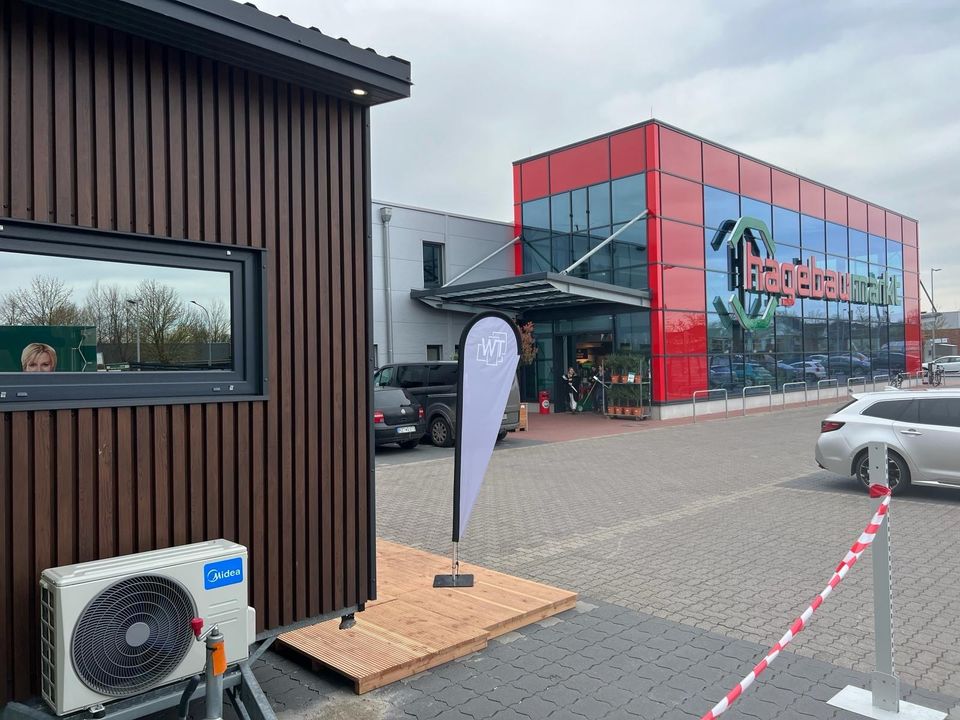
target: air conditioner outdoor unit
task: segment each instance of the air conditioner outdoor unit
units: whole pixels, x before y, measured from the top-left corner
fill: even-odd
[[[42,696],[59,716],[134,695],[204,672],[206,646],[195,639],[190,622],[195,616],[203,619],[207,629],[217,624],[225,637],[226,662],[233,664],[246,658],[255,636],[255,611],[247,606],[247,548],[223,539],[44,570],[40,582],[41,617],[40,640]]]

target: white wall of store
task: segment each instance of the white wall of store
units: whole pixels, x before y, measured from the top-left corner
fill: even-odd
[[[384,229],[380,208],[391,207],[392,217],[389,223],[390,249],[389,267],[390,271],[393,335],[393,362],[426,361],[427,345],[441,345],[444,359],[452,359],[463,328],[470,316],[465,313],[436,310],[410,297],[410,289],[423,289],[423,242],[441,243],[444,247],[443,279],[447,282],[513,238],[513,224],[475,218],[393,203],[374,201],[372,205],[374,341],[377,347],[377,363],[387,363],[386,301],[384,247]],[[514,253],[512,247],[492,258],[457,283],[467,283],[512,276],[514,272]]]

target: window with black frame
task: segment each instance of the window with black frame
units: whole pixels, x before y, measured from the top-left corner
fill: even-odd
[[[442,286],[444,281],[443,264],[443,244],[428,242],[423,242],[423,276],[424,288],[436,288]]]
[[[0,405],[59,407],[152,400],[162,402],[217,399],[222,396],[263,396],[263,251],[37,224],[5,221],[0,232]]]

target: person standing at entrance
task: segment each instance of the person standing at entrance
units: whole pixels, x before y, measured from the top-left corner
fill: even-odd
[[[571,412],[577,412],[577,398],[578,392],[575,384],[576,380],[576,374],[573,367],[569,367],[563,378],[567,386],[570,409]]]

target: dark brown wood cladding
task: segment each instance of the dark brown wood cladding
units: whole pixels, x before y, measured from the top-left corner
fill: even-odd
[[[0,216],[268,249],[269,401],[0,413],[0,628],[0,704],[37,691],[37,581],[43,568],[219,537],[235,540],[250,548],[251,597],[261,630],[352,606],[369,599],[368,477],[368,346],[366,212],[367,111],[358,106],[124,34],[55,15],[14,0],[0,3]]]

